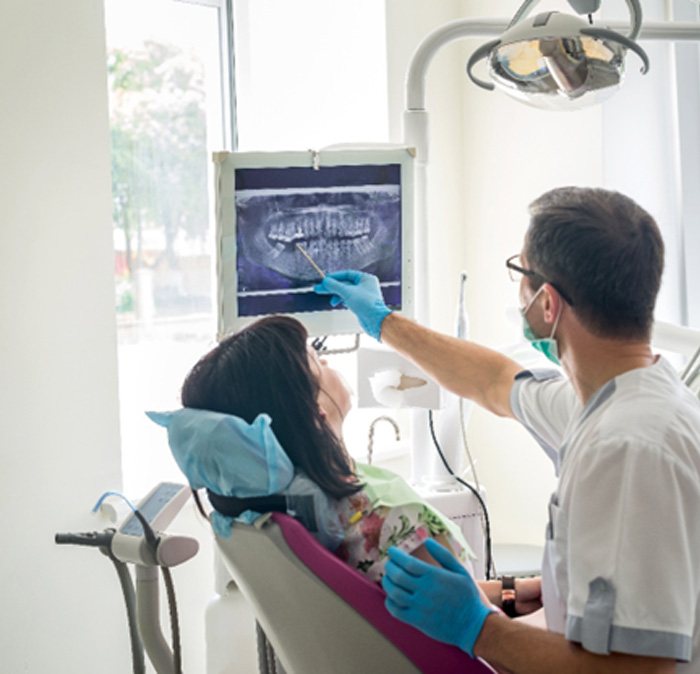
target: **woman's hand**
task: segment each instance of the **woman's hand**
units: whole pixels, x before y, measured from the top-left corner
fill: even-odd
[[[517,615],[526,615],[538,610],[542,607],[541,589],[541,577],[534,577],[530,578],[517,578],[515,581],[515,607]]]
[[[538,610],[542,607],[541,592],[541,577],[515,578],[515,609],[518,616],[526,615]],[[482,591],[491,603],[495,606],[501,608],[501,599],[502,583],[500,580],[488,581],[481,580],[478,583]]]

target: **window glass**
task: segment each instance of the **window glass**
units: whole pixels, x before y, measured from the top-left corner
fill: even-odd
[[[219,10],[215,7],[164,0],[106,0],[106,12],[112,163],[115,298],[118,326],[122,450],[126,494],[142,494],[156,481],[176,478],[179,474],[164,445],[164,433],[143,416],[146,409],[171,409],[178,406],[178,389],[189,366],[212,344],[214,335],[212,255],[213,214],[211,152],[222,148],[224,135]]]
[[[237,0],[234,4],[238,150],[292,150],[319,149],[330,144],[366,142],[386,142],[388,138],[388,108],[385,3],[374,0],[293,0]]]

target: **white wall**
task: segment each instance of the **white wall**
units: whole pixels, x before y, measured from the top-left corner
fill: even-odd
[[[52,542],[55,531],[94,529],[89,509],[103,489],[120,487],[114,312],[113,307],[110,190],[106,81],[101,4],[92,0],[65,0],[59,3],[4,0],[0,8],[0,81],[3,87],[0,108],[0,239],[4,257],[0,269],[3,325],[0,358],[3,385],[0,400],[3,439],[0,466],[3,553],[0,562],[3,603],[0,637],[1,669],[7,672],[124,672],[129,670],[127,634],[114,571],[96,550],[59,548]]]

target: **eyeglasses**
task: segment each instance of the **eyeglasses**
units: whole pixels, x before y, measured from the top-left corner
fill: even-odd
[[[512,281],[516,282],[520,280],[519,274],[529,277],[537,277],[544,283],[549,283],[562,297],[570,306],[574,305],[573,301],[570,298],[560,287],[559,285],[549,280],[534,270],[524,268],[521,263],[521,256],[517,254],[510,257],[506,260],[506,266],[508,270],[509,276]]]
[[[540,276],[535,272],[521,266],[521,258],[519,253],[508,258],[505,263],[507,268],[510,279],[514,282],[518,282],[520,278],[519,274],[530,277],[535,276]]]

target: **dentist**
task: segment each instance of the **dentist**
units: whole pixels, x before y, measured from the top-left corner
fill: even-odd
[[[392,548],[384,582],[389,612],[432,636],[513,673],[614,672],[700,674],[700,403],[684,385],[671,365],[650,349],[654,307],[663,272],[663,241],[652,217],[628,197],[602,189],[560,188],[544,194],[529,206],[531,218],[521,254],[506,261],[509,273],[519,275],[524,334],[549,359],[562,365],[566,378],[557,371],[525,371],[515,362],[493,350],[430,330],[386,308],[376,277],[352,270],[328,274],[315,290],[355,312],[364,330],[409,358],[451,392],[474,401],[499,416],[512,417],[524,425],[554,462],[559,484],[550,501],[542,579],[542,597],[548,630],[543,630],[508,619],[482,604],[474,582],[445,549],[429,540],[427,548],[440,566],[432,566]]]

